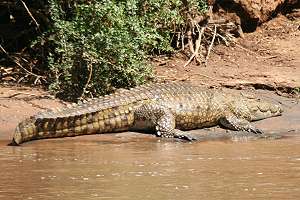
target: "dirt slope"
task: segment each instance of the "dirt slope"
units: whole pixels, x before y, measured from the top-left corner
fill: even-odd
[[[284,16],[280,16],[260,26],[256,32],[245,34],[245,37],[239,39],[230,48],[220,45],[215,47],[209,59],[206,67],[203,65],[197,65],[193,62],[185,68],[182,68],[188,58],[184,55],[179,55],[174,58],[162,58],[156,61],[156,73],[159,80],[187,80],[210,86],[233,86],[231,87],[248,86],[257,88],[276,89],[290,91],[294,88],[300,87],[300,19],[292,21]]]

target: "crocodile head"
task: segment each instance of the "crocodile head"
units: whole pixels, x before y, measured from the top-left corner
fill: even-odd
[[[250,112],[250,117],[251,121],[254,121],[263,119],[267,118],[281,115],[283,111],[282,107],[279,105],[274,104],[267,102],[257,102],[253,105],[248,107],[248,108]]]

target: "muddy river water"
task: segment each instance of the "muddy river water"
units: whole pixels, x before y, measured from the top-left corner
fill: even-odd
[[[300,199],[300,136],[277,140],[235,141],[216,141],[189,143],[159,140],[154,138],[144,139],[131,139],[124,141],[118,139],[112,140],[113,136],[107,136],[108,140],[95,141],[91,139],[79,140],[74,139],[64,140],[48,140],[29,143],[21,147],[13,147],[1,145],[0,154],[1,175],[0,184],[0,199],[79,199],[228,199]]]
[[[280,139],[230,139],[222,138],[191,143],[158,139],[152,136],[130,133],[108,134],[59,139],[43,140],[30,142],[18,147],[7,146],[10,138],[0,137],[0,200],[13,200],[42,199],[53,200],[63,199],[67,200],[108,199],[133,200],[148,199],[240,199],[300,199],[300,105],[297,104],[286,111],[283,116],[260,121],[255,124],[267,132],[288,136]]]

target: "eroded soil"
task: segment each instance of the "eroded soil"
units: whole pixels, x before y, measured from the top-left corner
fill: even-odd
[[[244,87],[250,87],[274,90],[290,91],[300,86],[300,18],[292,21],[284,16],[280,16],[260,26],[256,32],[245,34],[245,38],[240,38],[233,44],[229,48],[225,46],[221,45],[214,47],[213,51],[207,63],[206,67],[203,65],[198,65],[194,62],[183,68],[189,57],[180,54],[176,57],[171,58],[165,57],[156,60],[157,65],[156,74],[160,80],[186,80],[209,86],[224,86],[237,88]]]

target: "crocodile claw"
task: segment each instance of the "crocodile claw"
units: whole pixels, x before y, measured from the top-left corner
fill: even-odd
[[[188,133],[180,132],[181,133],[177,133],[174,137],[180,139],[188,141],[195,141],[198,139],[192,135]]]
[[[255,134],[263,134],[264,133],[261,129],[254,127],[252,127],[249,131],[254,133]]]

